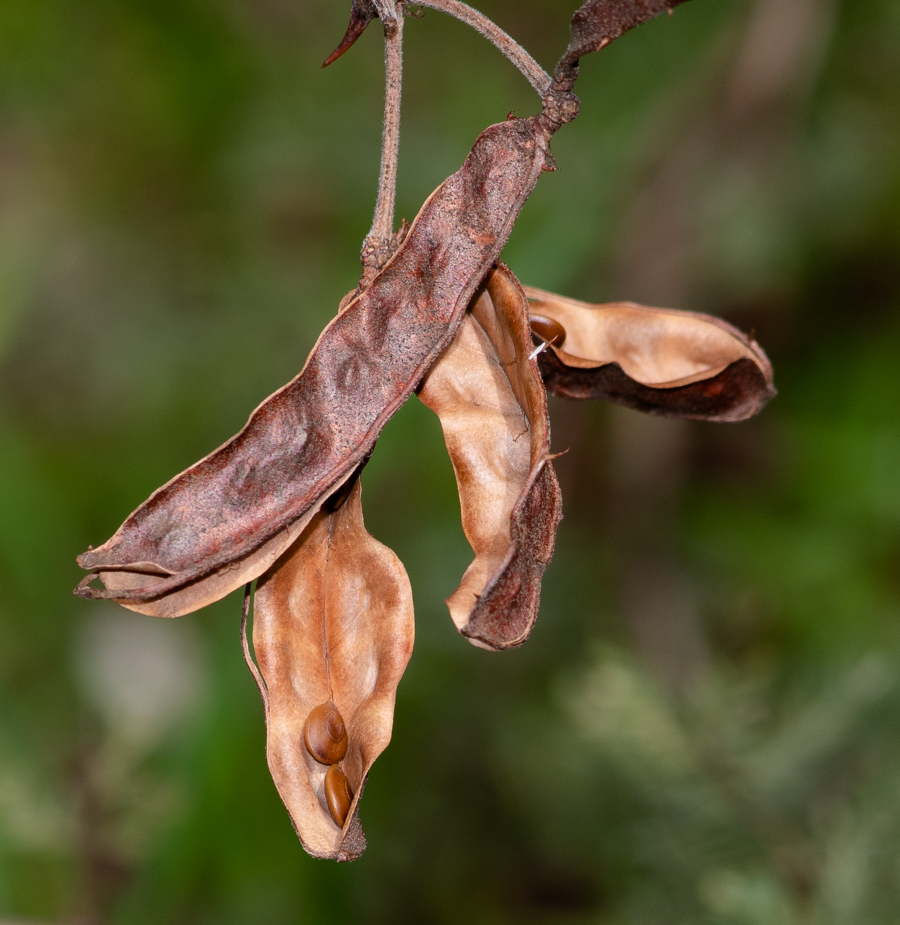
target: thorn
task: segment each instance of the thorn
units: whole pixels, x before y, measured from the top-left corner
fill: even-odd
[[[357,40],[377,14],[374,7],[368,0],[353,0],[349,25],[345,34],[339,45],[323,63],[322,68],[326,67],[343,55]]]
[[[557,340],[557,337],[553,337],[550,342],[542,341],[540,345],[534,349],[528,357],[529,361],[533,360],[553,343]]]

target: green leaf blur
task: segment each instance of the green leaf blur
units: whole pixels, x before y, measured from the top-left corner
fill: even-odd
[[[399,690],[393,742],[372,771],[361,813],[370,848],[359,862],[339,866],[309,859],[299,845],[266,770],[262,705],[239,651],[240,596],[172,622],[74,598],[75,554],[104,540],[151,491],[234,434],[260,400],[293,376],[359,271],[358,252],[374,208],[382,114],[382,44],[377,23],[330,69],[318,67],[343,34],[350,3],[303,0],[2,0],[0,21],[0,922],[154,925],[389,923],[424,925],[889,925],[900,906],[900,127],[900,8],[895,0],[695,0],[581,62],[582,116],[553,140],[560,171],[543,176],[503,256],[525,283],[591,301],[625,299],[719,314],[755,334],[773,359],[780,394],[756,420],[737,425],[667,422],[604,406],[550,402],[565,513],[536,631],[523,649],[497,655],[474,649],[454,631],[443,603],[469,561],[452,474],[436,420],[413,398],[389,425],[363,478],[368,528],[407,564],[417,604],[417,649]],[[408,21],[398,214],[410,218],[488,124],[537,110],[533,91],[493,48],[461,25],[433,12]],[[550,67],[565,47],[574,0],[484,0],[478,4]]]

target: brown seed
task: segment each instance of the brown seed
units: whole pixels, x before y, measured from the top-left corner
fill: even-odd
[[[563,326],[558,322],[552,319],[538,315],[530,315],[530,322],[532,333],[544,341],[557,347],[561,346],[566,337],[566,332]]]
[[[304,729],[304,737],[307,749],[316,760],[323,764],[334,765],[342,759],[347,752],[348,738],[343,718],[333,702],[329,701],[314,708],[309,714]]]
[[[339,826],[343,827],[352,802],[353,796],[348,780],[339,766],[335,764],[330,767],[325,778],[325,794],[328,807],[332,817]]]

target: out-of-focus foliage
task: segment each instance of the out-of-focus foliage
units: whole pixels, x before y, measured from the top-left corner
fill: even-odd
[[[629,298],[721,314],[756,333],[773,358],[780,395],[756,420],[740,425],[674,425],[606,408],[557,402],[550,407],[566,512],[536,631],[524,649],[497,655],[474,650],[455,633],[443,604],[469,559],[439,425],[414,399],[389,426],[364,477],[367,526],[407,563],[417,602],[417,650],[399,692],[394,740],[372,774],[363,813],[371,848],[354,865],[328,866],[303,854],[266,772],[262,708],[238,650],[239,599],[170,623],[76,600],[74,553],[104,538],[155,487],[233,434],[263,397],[290,378],[358,273],[357,252],[372,212],[381,126],[381,44],[376,24],[332,69],[318,69],[343,32],[349,4],[309,0],[2,0],[0,21],[0,916],[44,922],[177,923],[324,922],[878,925],[895,922],[900,895],[900,85],[900,8],[894,0],[694,0],[583,63],[581,118],[553,142],[560,171],[543,178],[504,255],[525,282],[593,301]],[[483,126],[537,106],[528,85],[476,35],[432,12],[408,24],[399,213],[411,218],[428,192],[458,165]],[[480,4],[549,66],[566,45],[569,6],[553,0],[485,0]]]

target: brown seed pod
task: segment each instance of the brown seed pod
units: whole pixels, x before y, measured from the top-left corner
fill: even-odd
[[[338,709],[331,700],[314,708],[309,714],[304,729],[304,738],[307,749],[318,762],[328,765],[333,765],[341,761],[347,752],[348,738],[344,721]]]
[[[267,729],[267,757],[272,776],[305,849],[314,856],[345,861],[359,857],[366,845],[357,809],[370,767],[390,741],[396,690],[411,653],[414,633],[412,594],[406,573],[395,555],[366,532],[362,513],[360,480],[356,480],[348,500],[334,513],[319,511],[300,538],[259,581],[253,606],[252,643],[258,666],[254,663],[245,636],[245,655],[264,699]],[[303,742],[321,715],[325,727],[330,706],[346,729],[346,751],[339,761],[353,798],[339,825],[328,807],[325,778],[336,766]],[[323,727],[322,738],[340,740],[341,734],[329,735]]]
[[[353,795],[347,778],[339,766],[335,764],[330,767],[326,775],[324,789],[329,811],[333,819],[339,826],[343,827],[353,799]]]
[[[541,578],[553,551],[556,528],[561,516],[560,492],[549,458],[549,423],[544,390],[533,358],[526,295],[509,269],[500,263],[487,279],[484,291],[473,303],[455,339],[423,383],[418,396],[439,418],[457,479],[464,532],[476,555],[447,604],[456,627],[475,645],[491,649],[506,649],[522,644],[530,632],[538,611]]]
[[[79,564],[92,573],[76,589],[81,597],[115,599],[131,609],[157,616],[175,617],[211,603],[263,573],[294,542],[329,496],[333,496],[373,445],[381,429],[412,392],[451,341],[478,286],[502,250],[520,209],[547,165],[549,133],[538,118],[509,120],[483,131],[462,167],[429,197],[394,256],[365,291],[355,296],[323,332],[300,374],[261,405],[236,437],[165,485],[133,513],[108,542],[79,556]],[[95,576],[106,586],[103,590],[89,586]]]
[[[564,327],[558,322],[552,319],[538,315],[530,315],[530,323],[532,334],[549,344],[552,344],[558,347],[562,345],[566,337],[566,332]]]
[[[570,399],[603,398],[650,414],[715,421],[741,421],[755,414],[775,394],[771,364],[759,344],[719,318],[703,314],[644,306],[626,302],[591,304],[525,286],[531,309],[563,327],[568,337],[564,347],[555,341],[537,357],[545,387],[551,392]]]
[[[686,0],[586,0],[573,16],[571,22],[571,41],[566,53],[558,64],[557,72],[563,72],[577,64],[580,58],[589,53],[600,50],[627,31],[654,18],[664,11],[669,11]]]

